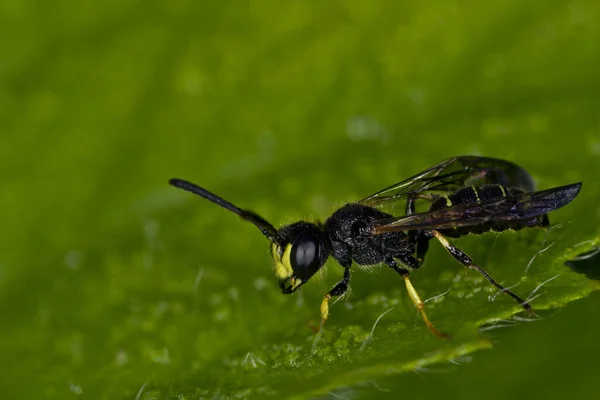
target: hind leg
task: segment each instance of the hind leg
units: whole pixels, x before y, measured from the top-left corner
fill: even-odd
[[[510,296],[520,304],[530,316],[536,316],[534,311],[528,302],[501,285],[492,278],[488,273],[475,263],[473,261],[467,254],[453,245],[442,235],[438,231],[432,230],[433,235],[446,249],[455,259],[466,267],[475,270],[485,277],[493,286]]]

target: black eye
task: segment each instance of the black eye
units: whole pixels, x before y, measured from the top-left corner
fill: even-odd
[[[305,281],[309,279],[321,266],[320,259],[320,243],[318,238],[313,235],[305,235],[296,240],[291,249],[290,260],[295,276]]]

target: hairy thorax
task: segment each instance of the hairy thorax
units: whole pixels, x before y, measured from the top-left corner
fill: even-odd
[[[392,218],[392,215],[383,212],[371,207],[354,203],[350,203],[339,209],[326,220],[324,227],[325,233],[329,240],[332,254],[342,265],[349,266],[353,260],[360,265],[372,265],[384,262],[391,256],[407,252],[412,253],[414,246],[408,243],[406,234],[402,232],[394,232],[377,235],[372,235],[369,231],[369,225],[374,221],[383,219]]]

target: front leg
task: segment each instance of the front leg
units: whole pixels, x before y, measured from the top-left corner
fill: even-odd
[[[321,327],[328,317],[329,313],[329,304],[328,302],[331,297],[338,297],[344,295],[347,291],[349,287],[350,279],[350,268],[351,264],[346,265],[348,266],[344,266],[344,274],[342,279],[327,293],[325,295],[320,308],[321,314]]]

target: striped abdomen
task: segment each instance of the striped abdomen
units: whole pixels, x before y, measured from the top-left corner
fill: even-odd
[[[433,201],[430,210],[438,210],[461,204],[473,204],[492,203],[501,200],[505,197],[522,193],[522,190],[515,188],[509,188],[496,184],[478,186],[470,186],[459,189],[452,193],[440,197]],[[548,216],[544,214],[529,220],[523,220],[516,222],[487,222],[479,225],[440,230],[441,233],[450,237],[459,237],[468,234],[481,234],[490,231],[500,232],[509,229],[518,230],[524,227],[547,227],[549,224]]]

